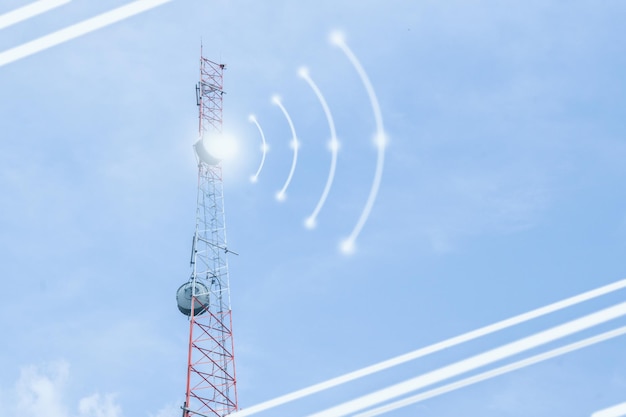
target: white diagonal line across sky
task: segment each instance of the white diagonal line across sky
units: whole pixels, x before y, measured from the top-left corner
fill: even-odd
[[[518,361],[442,386],[386,405],[357,414],[353,417],[373,417],[447,393],[480,382],[511,372],[584,348],[603,342],[622,335],[626,334],[626,325],[617,329],[610,331],[591,337]],[[626,414],[595,414],[590,417],[620,417]],[[626,402],[621,410],[626,413]],[[611,411],[611,409],[604,411]]]
[[[477,369],[495,362],[546,344],[609,321],[626,315],[626,301],[613,306],[518,340],[432,371],[340,404],[322,411],[309,415],[309,417],[341,417],[353,414],[360,411],[445,380]]]
[[[0,30],[4,29],[11,26],[24,21],[58,7],[69,3],[73,0],[40,0],[35,2],[11,11],[0,15]]]
[[[0,67],[76,38],[149,10],[172,1],[173,0],[138,0],[133,2],[70,26],[13,48],[4,51],[0,53]]]
[[[319,383],[272,399],[244,409],[234,413],[233,417],[244,417],[276,407],[367,376],[402,364],[461,344],[549,314],[610,293],[626,288],[626,279],[625,279],[577,295],[480,328],[445,340],[366,367]]]
[[[626,402],[595,412],[590,417],[621,417],[626,416]]]

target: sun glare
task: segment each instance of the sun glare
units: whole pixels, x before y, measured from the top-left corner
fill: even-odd
[[[205,138],[203,144],[207,152],[212,156],[222,161],[231,161],[236,158],[239,152],[239,145],[233,136],[226,134],[220,134],[222,135]]]

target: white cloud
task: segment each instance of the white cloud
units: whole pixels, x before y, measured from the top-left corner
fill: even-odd
[[[68,385],[70,374],[70,365],[65,361],[58,361],[41,366],[30,365],[22,369],[18,380],[13,389],[2,395],[3,401],[0,405],[0,415],[17,415],[24,417],[123,417],[121,408],[115,401],[115,396],[111,394],[103,395],[97,393],[80,399],[77,407],[69,406],[73,401],[67,398]],[[71,411],[76,408],[77,414]]]
[[[122,417],[122,412],[121,407],[115,403],[115,395],[109,394],[102,396],[99,394],[95,394],[88,397],[82,398],[79,402],[78,408],[80,413],[80,417]]]
[[[15,388],[16,405],[17,409],[14,415],[21,415],[27,417],[33,416],[62,417],[67,417],[68,413],[63,403],[63,393],[69,374],[69,365],[65,362],[57,362],[47,366],[42,370],[35,366],[30,366],[22,369],[20,377]]]
[[[180,405],[174,404],[168,404],[157,412],[155,415],[151,414],[150,413],[150,417],[179,417],[182,411],[181,410]]]

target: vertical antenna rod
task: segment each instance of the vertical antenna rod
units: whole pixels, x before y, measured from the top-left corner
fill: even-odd
[[[237,400],[228,267],[223,194],[222,167],[220,161],[211,155],[206,146],[209,141],[219,141],[222,129],[223,71],[226,65],[216,63],[203,57],[201,51],[200,68],[200,80],[196,87],[196,98],[199,109],[199,138],[194,146],[198,163],[198,179],[196,221],[191,258],[191,276],[188,282],[179,288],[177,298],[179,310],[189,317],[190,323],[186,396],[182,417],[223,417],[237,410]]]

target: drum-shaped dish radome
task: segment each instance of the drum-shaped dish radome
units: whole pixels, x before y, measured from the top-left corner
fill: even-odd
[[[177,291],[176,297],[178,308],[184,315],[189,316],[191,315],[191,308],[194,285],[191,281],[182,285]],[[194,312],[194,316],[201,315],[207,310],[209,303],[209,290],[207,286],[199,281],[195,281],[195,291]]]

